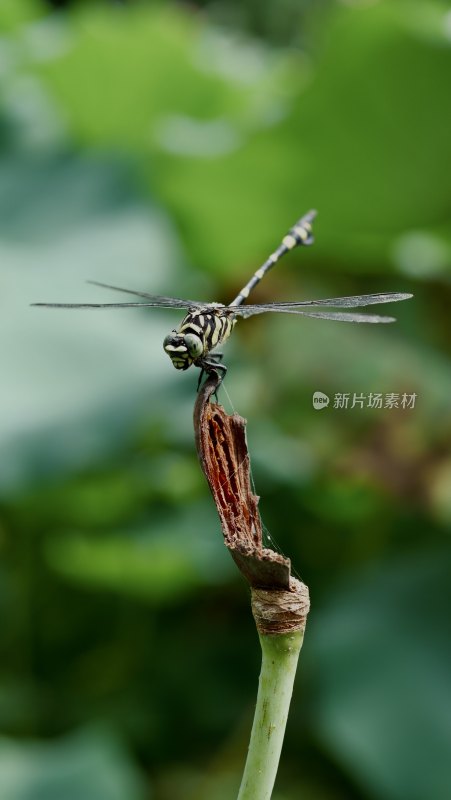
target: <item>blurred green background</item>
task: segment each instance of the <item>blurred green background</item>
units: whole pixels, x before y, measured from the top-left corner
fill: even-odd
[[[220,400],[246,417],[254,477],[265,524],[311,590],[312,606],[274,800],[446,800],[451,792],[451,545],[451,339],[449,328],[451,301],[451,9],[435,0],[317,3],[293,0],[109,3],[2,0],[0,7],[0,499],[0,799],[5,800],[227,800],[237,793],[252,718],[260,654],[245,587],[222,544],[219,522],[195,455],[191,420],[197,374],[175,372],[162,349],[162,338],[181,318],[171,311],[54,312],[28,308],[31,301],[107,302],[118,299],[84,281],[90,279],[170,295],[228,302],[302,212],[317,207],[316,245],[288,256],[256,290],[255,302],[387,291],[413,291],[416,299],[396,307],[397,325],[364,327],[270,315],[239,323],[225,351],[229,370]],[[415,409],[332,408],[335,393],[417,393]],[[313,410],[312,392],[323,391],[333,399],[327,410]]]

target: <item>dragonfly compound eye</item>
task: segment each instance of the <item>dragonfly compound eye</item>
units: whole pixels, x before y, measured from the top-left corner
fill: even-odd
[[[186,345],[184,341],[184,337],[174,331],[166,336],[163,343],[163,348],[170,358],[175,368],[185,370],[191,365],[192,361],[188,352]]]
[[[169,354],[175,350],[181,348],[181,351],[186,351],[186,347],[184,343],[184,337],[181,336],[174,331],[165,337],[163,344],[163,349]]]
[[[203,344],[201,340],[197,335],[193,334],[186,334],[184,337],[184,341],[188,351],[191,358],[195,359],[201,356],[204,352],[204,348]]]

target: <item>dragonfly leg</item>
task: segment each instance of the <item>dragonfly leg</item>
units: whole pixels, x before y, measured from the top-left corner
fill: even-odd
[[[198,392],[205,372],[206,373],[216,372],[216,373],[220,379],[220,384],[224,378],[227,371],[227,367],[212,359],[222,359],[223,355],[222,353],[212,355],[208,359],[204,358],[197,364],[201,368],[197,388]],[[216,401],[218,400],[216,391],[213,396],[216,396]]]
[[[197,388],[196,391],[199,392],[203,377],[205,373],[205,371],[203,367],[201,367],[197,384]]]

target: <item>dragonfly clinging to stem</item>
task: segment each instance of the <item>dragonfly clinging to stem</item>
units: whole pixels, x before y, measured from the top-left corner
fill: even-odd
[[[268,312],[288,313],[323,319],[356,323],[388,323],[396,321],[394,317],[344,311],[320,310],[324,308],[343,309],[360,308],[375,304],[391,303],[412,298],[412,293],[380,293],[345,297],[252,305],[242,305],[252,290],[281,257],[298,246],[308,246],[313,243],[312,224],[317,212],[311,210],[298,220],[283,239],[280,245],[254,274],[229,305],[213,302],[209,303],[148,294],[93,281],[88,282],[101,287],[126,293],[144,299],[140,301],[113,303],[36,303],[32,305],[50,308],[76,309],[107,308],[154,308],[185,309],[187,313],[178,328],[171,331],[164,340],[163,347],[176,369],[185,370],[193,365],[201,369],[199,383],[204,372],[218,372],[222,378],[228,369],[220,361],[222,354],[211,352],[226,341],[238,319]]]

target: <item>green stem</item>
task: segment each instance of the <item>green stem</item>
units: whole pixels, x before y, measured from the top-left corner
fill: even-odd
[[[277,772],[293,688],[299,654],[303,640],[303,631],[298,631],[289,634],[271,635],[259,635],[262,651],[262,662],[256,707],[248,754],[239,794],[237,800],[270,800]]]

